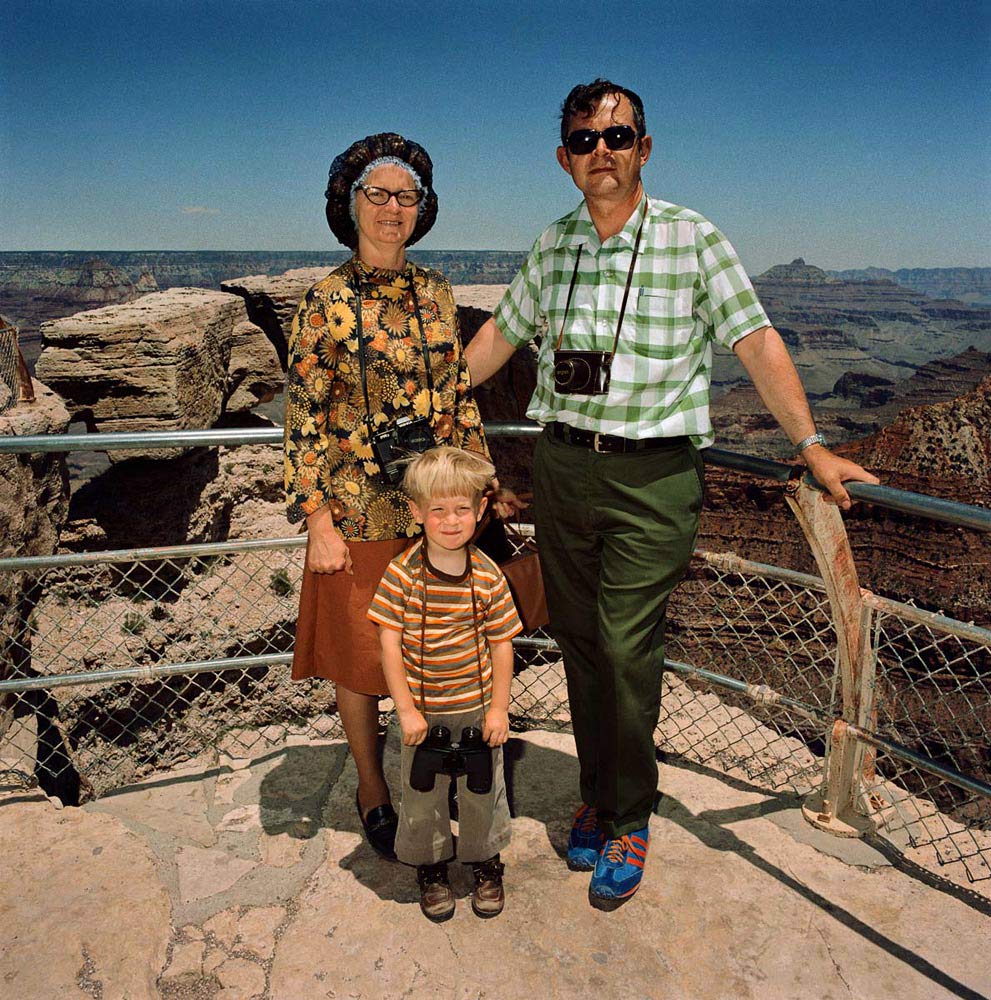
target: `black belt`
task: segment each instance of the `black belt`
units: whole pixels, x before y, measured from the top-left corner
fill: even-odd
[[[631,453],[639,451],[688,446],[691,439],[687,436],[660,437],[639,439],[631,439],[579,429],[566,424],[555,422],[548,425],[548,429],[554,437],[569,444],[590,449],[598,453]]]

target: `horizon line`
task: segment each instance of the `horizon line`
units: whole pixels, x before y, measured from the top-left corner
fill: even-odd
[[[328,254],[349,254],[353,252],[346,248],[328,249],[237,249],[225,248],[191,249],[111,248],[61,249],[47,248],[43,249],[0,250],[0,256],[15,254],[99,254],[116,253],[139,254],[232,254],[258,255],[303,254],[317,255]],[[754,275],[756,277],[773,267],[787,266],[800,259],[807,265],[826,272],[882,270],[891,272],[919,270],[923,271],[960,270],[991,270],[991,263],[983,264],[901,265],[894,267],[872,264],[858,266],[824,267],[815,263],[801,255],[789,261],[784,260],[770,265]],[[527,249],[510,250],[484,249],[411,248],[409,252],[414,255],[418,252],[454,254],[463,253],[503,254],[527,254]]]

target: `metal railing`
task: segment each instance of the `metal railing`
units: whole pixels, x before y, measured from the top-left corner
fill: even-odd
[[[749,561],[727,553],[698,552],[670,607],[664,692],[657,736],[660,747],[766,788],[808,796],[808,818],[827,829],[869,824],[901,844],[932,847],[941,862],[960,864],[971,880],[991,877],[991,632],[859,591],[855,599],[830,564],[828,536],[837,529],[812,522],[797,510],[824,578]],[[0,663],[0,773],[73,802],[123,785],[208,750],[237,758],[299,740],[342,738],[331,683],[288,681],[305,537],[294,537],[0,560],[0,577],[15,573],[21,582],[19,607],[5,608]],[[517,727],[566,727],[570,724],[563,670],[553,639],[540,631],[517,640],[511,712]],[[281,444],[281,429],[0,438],[0,453]],[[877,505],[991,531],[991,511],[866,484],[851,484],[850,494]],[[792,479],[796,505],[811,487],[797,484],[790,466],[709,449],[708,463],[783,482]],[[491,425],[491,435],[536,433],[530,424]]]

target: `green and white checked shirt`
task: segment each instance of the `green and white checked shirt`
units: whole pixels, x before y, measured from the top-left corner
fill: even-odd
[[[601,243],[584,202],[541,234],[494,312],[494,320],[507,341],[517,347],[542,334],[538,357],[538,379],[526,416],[543,424],[558,421],[579,428],[633,439],[689,435],[697,447],[707,447],[714,439],[708,409],[713,340],[728,347],[746,335],[770,323],[732,245],[711,223],[694,211],[646,196],[621,232]],[[564,395],[554,392],[553,351],[560,332],[578,248],[583,246],[562,349],[611,350],[636,236],[645,204],[647,216],[608,391],[605,395]]]

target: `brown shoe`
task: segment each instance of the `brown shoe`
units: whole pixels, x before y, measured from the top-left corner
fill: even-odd
[[[502,912],[505,902],[505,895],[502,881],[505,865],[501,863],[498,854],[487,860],[472,864],[474,883],[471,900],[472,909],[476,915],[482,918],[489,918],[497,916]]]
[[[417,879],[420,889],[420,907],[424,915],[433,922],[442,922],[452,917],[455,911],[455,898],[449,883],[446,861],[435,864],[417,866]]]

